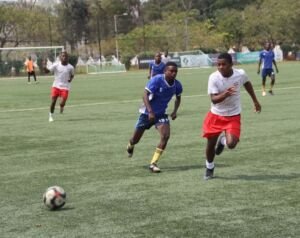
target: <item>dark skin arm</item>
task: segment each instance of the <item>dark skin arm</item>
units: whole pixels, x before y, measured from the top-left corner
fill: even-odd
[[[254,104],[254,111],[259,113],[260,111],[261,113],[261,106],[257,99],[252,85],[250,81],[249,81],[245,83],[244,86],[246,90],[250,96]]]
[[[152,68],[153,67],[149,66],[149,75],[147,77],[149,80],[151,76],[151,72]]]
[[[175,102],[174,105],[174,109],[170,116],[171,116],[172,120],[175,120],[177,117],[177,111],[180,105],[181,101],[181,96],[176,96]]]
[[[260,73],[260,69],[262,61],[260,58],[258,65],[258,68],[257,73],[259,74]],[[279,73],[279,72],[276,61],[274,60],[272,61],[275,67],[277,73]]]
[[[279,71],[275,60],[272,61],[275,67],[277,73],[279,73]]]
[[[234,94],[236,91],[234,86],[227,88],[226,90],[218,94],[211,94],[211,100],[213,104],[215,104],[219,103],[223,101],[228,97]]]
[[[260,72],[260,69],[262,61],[261,57],[259,60],[257,74],[261,73]]]
[[[223,92],[218,94],[211,94],[211,99],[212,103],[216,104],[221,102],[227,98],[228,97],[232,95],[236,92],[235,88],[234,86],[227,89]],[[247,82],[243,85],[250,96],[254,104],[255,109],[254,107],[255,112],[260,112],[261,110],[261,106],[258,101],[255,94],[253,87],[250,81]]]
[[[74,77],[74,75],[71,75],[69,81],[69,83],[71,83]]]
[[[150,93],[146,90],[144,91],[143,100],[144,104],[147,109],[147,110],[149,113],[149,120],[151,121],[155,120],[155,116],[154,112],[153,112],[149,101],[149,97]],[[177,112],[179,107],[181,103],[181,96],[176,96],[175,102],[174,105],[174,109],[170,116],[171,116],[172,120],[175,120],[177,117]]]
[[[152,110],[149,99],[150,92],[146,90],[144,90],[143,100],[144,104],[147,109],[147,110],[149,113],[149,115],[148,116],[150,121],[156,120],[155,119],[155,115],[153,111]]]

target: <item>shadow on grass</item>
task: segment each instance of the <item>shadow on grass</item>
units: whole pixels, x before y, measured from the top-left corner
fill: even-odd
[[[70,210],[74,210],[76,208],[74,207],[65,207],[58,209],[50,210],[48,211],[55,212],[66,212]]]
[[[95,117],[83,117],[79,118],[65,118],[60,120],[63,121],[68,121],[75,122],[79,121],[77,122],[84,121],[99,121],[99,118]]]
[[[289,180],[298,179],[300,178],[300,174],[292,173],[294,174],[280,175],[237,175],[233,177],[229,177],[215,176],[216,179],[231,180],[237,180],[256,181],[262,181],[283,180]]]
[[[158,166],[161,168],[162,172],[166,172],[179,171],[185,171],[197,169],[198,170],[205,170],[205,166],[199,163],[200,164],[194,165],[190,165],[174,166],[169,166],[163,167],[165,166]],[[223,164],[218,164],[218,168],[221,167],[228,167],[227,165]],[[149,166],[143,166],[143,168],[149,170]]]

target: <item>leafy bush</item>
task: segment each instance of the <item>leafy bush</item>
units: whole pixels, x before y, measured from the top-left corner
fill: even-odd
[[[135,56],[131,55],[122,55],[121,60],[121,61],[125,66],[126,70],[130,70],[131,64],[131,59]]]

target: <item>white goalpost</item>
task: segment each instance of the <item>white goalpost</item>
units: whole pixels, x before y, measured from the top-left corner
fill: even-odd
[[[12,47],[0,48],[0,77],[14,76],[21,75],[25,74],[24,64],[28,57],[30,56],[34,62],[37,74],[40,72],[43,59],[50,59],[50,61],[55,61],[58,57],[60,53],[64,50],[64,46],[38,46],[36,47]]]
[[[175,52],[171,52],[168,54],[172,55],[172,58],[176,59],[178,64],[182,67],[181,68],[199,68],[205,67],[203,68],[210,67],[213,65],[212,59],[206,54],[200,50],[195,50],[193,51]]]
[[[119,73],[126,72],[126,69],[124,64],[123,64],[118,60],[114,57],[113,57],[111,61],[107,61],[103,56],[102,60],[98,59],[96,62],[93,58],[90,57],[86,63],[85,62],[87,74],[95,74],[114,73]]]
[[[124,64],[114,64],[111,62],[103,62],[105,63],[101,63],[87,64],[86,67],[87,70],[86,70],[88,74],[96,74],[113,73],[119,73],[126,72],[126,69]]]

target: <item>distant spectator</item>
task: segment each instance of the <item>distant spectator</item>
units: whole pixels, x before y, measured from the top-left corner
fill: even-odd
[[[170,58],[169,54],[167,49],[162,56],[162,60],[161,61],[165,64],[171,60],[171,56]]]

